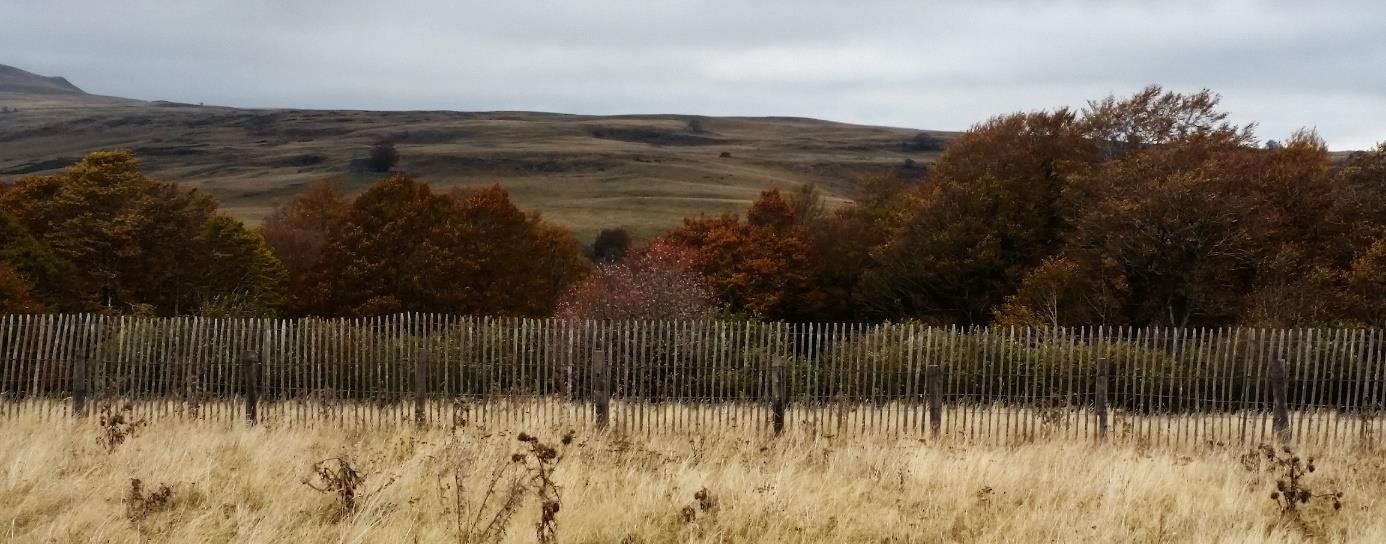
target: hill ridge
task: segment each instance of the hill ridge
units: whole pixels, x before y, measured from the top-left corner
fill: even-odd
[[[60,76],[43,76],[12,66],[0,64],[0,92],[6,92],[24,94],[74,94],[87,95],[85,91],[73,84],[65,78]]]

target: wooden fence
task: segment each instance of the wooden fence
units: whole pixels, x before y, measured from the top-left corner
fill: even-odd
[[[1175,443],[1243,444],[1278,439],[1322,443],[1376,443],[1386,428],[1386,332],[1366,329],[968,328],[896,324],[794,324],[716,321],[577,321],[404,314],[380,318],[275,320],[38,315],[0,316],[0,418],[35,411],[55,416],[86,415],[96,406],[126,405],[150,417],[253,421],[279,425],[370,424],[608,427],[634,433],[670,432],[731,426],[763,432],[876,433],[1010,443],[1048,436]]]

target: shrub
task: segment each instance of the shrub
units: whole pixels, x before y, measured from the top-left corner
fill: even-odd
[[[400,157],[398,152],[392,143],[385,142],[377,144],[371,148],[369,156],[372,167],[376,172],[389,172],[398,162]]]

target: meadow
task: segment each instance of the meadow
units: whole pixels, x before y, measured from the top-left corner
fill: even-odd
[[[1001,446],[954,440],[788,433],[779,437],[735,427],[653,435],[478,423],[419,431],[407,425],[368,427],[290,427],[168,420],[147,421],[115,409],[82,420],[22,414],[0,424],[7,441],[0,445],[0,540],[8,542],[1093,542],[1380,542],[1386,540],[1386,454],[1359,446],[1298,446],[1294,453],[1229,446],[1153,445],[1128,440],[1099,445],[1090,440],[1052,438]],[[1284,502],[1305,492],[1305,502]]]
[[[678,225],[684,217],[742,211],[763,189],[814,183],[825,190],[834,206],[851,200],[861,175],[896,171],[912,160],[921,165],[937,158],[938,150],[912,150],[907,146],[921,130],[856,125],[800,118],[757,118],[668,115],[590,116],[535,112],[487,112],[246,109],[130,100],[81,94],[29,94],[8,92],[0,81],[0,106],[18,108],[0,124],[0,179],[59,171],[90,151],[122,148],[135,152],[150,175],[198,189],[215,197],[228,214],[257,225],[275,203],[298,194],[314,181],[333,179],[355,195],[381,178],[382,174],[348,172],[351,157],[364,156],[375,142],[393,142],[402,154],[398,168],[446,190],[503,184],[517,203],[569,228],[586,242],[604,228],[623,227],[645,239]],[[922,131],[946,139],[956,133]],[[904,168],[904,173],[922,174],[922,169]]]

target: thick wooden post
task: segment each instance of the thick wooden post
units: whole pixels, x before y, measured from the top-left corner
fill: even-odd
[[[786,376],[786,366],[784,358],[776,356],[772,361],[771,376],[772,410],[772,425],[775,436],[782,434],[785,424],[785,417],[788,401],[788,390]]]
[[[606,429],[609,421],[610,380],[605,355],[602,350],[595,350],[592,354],[592,365],[594,405],[597,429]]]
[[[87,406],[86,399],[88,391],[88,380],[87,375],[88,357],[84,355],[79,355],[72,360],[74,365],[72,375],[72,414],[77,417],[82,418],[87,417]]]
[[[426,348],[419,351],[415,361],[414,392],[414,417],[416,427],[422,428],[425,424],[425,409],[428,361],[429,357]]]
[[[940,366],[936,364],[929,364],[926,371],[926,382],[930,433],[931,437],[937,438],[940,432],[943,414],[942,381],[942,374]]]
[[[258,406],[260,390],[261,372],[260,355],[252,350],[247,350],[242,354],[241,361],[242,374],[244,382],[244,393],[246,401],[246,420],[253,425],[258,422]]]
[[[1099,357],[1096,362],[1095,409],[1097,420],[1097,430],[1099,442],[1106,442],[1108,435],[1108,387],[1109,383],[1108,372],[1108,360],[1104,357]]]
[[[1292,438],[1288,410],[1288,384],[1286,363],[1283,358],[1275,357],[1270,362],[1269,375],[1273,406],[1273,430],[1278,441],[1283,444],[1288,444]]]

